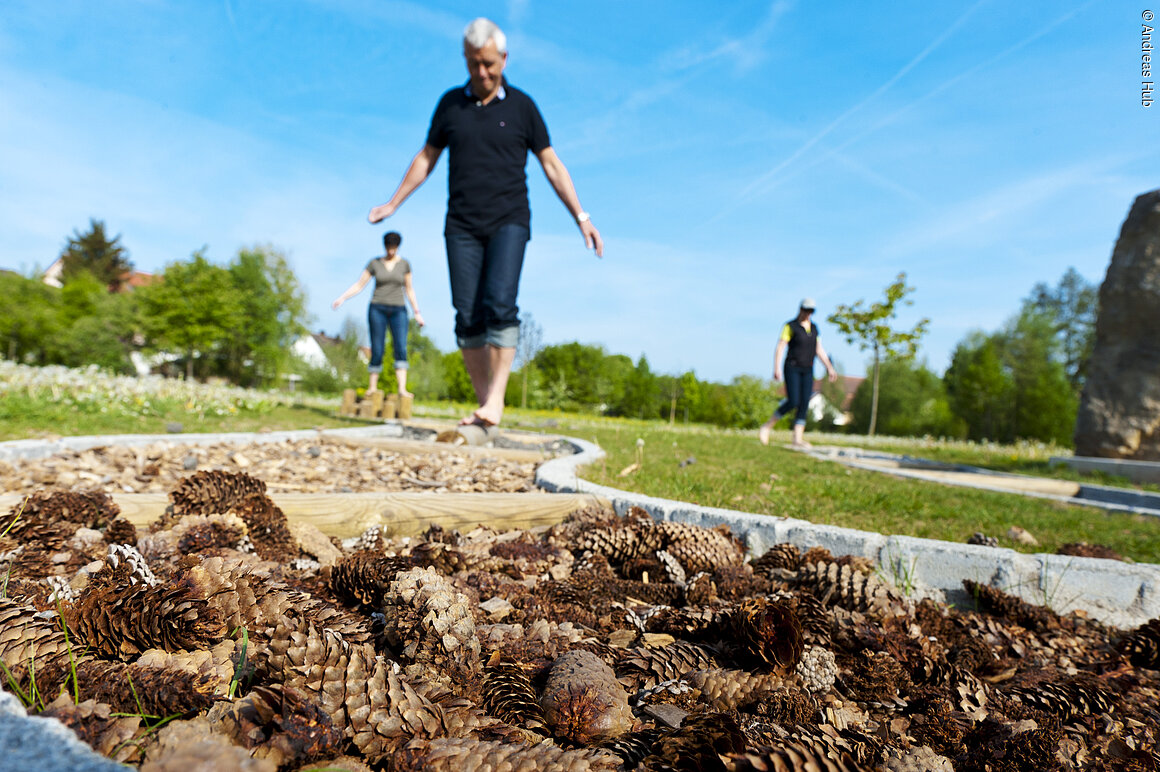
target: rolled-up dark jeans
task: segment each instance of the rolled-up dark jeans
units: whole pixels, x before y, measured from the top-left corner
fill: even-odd
[[[517,295],[526,245],[530,237],[529,229],[519,223],[500,226],[492,235],[484,237],[462,233],[452,233],[445,236],[453,306],[456,310],[455,329],[458,346],[462,349],[478,348],[488,345],[512,349],[518,344],[519,326]]]

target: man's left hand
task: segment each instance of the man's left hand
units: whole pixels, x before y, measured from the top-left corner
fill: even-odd
[[[598,231],[590,220],[579,224],[581,231],[584,236],[587,247],[595,250],[597,257],[603,257],[603,242]]]

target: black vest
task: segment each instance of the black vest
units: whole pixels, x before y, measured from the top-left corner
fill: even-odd
[[[791,366],[810,369],[812,370],[816,353],[818,330],[816,323],[811,322],[810,330],[808,332],[796,318],[787,323],[791,331],[791,337],[787,347],[786,366]]]

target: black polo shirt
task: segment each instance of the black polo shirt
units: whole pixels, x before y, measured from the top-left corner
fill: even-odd
[[[521,224],[531,229],[525,170],[528,151],[537,153],[550,146],[548,131],[537,106],[527,94],[509,85],[505,79],[502,99],[497,97],[484,106],[470,92],[470,85],[453,88],[443,95],[434,113],[426,143],[437,148],[449,148],[448,207],[444,233],[466,233],[483,237],[491,235],[500,226],[511,223]]]

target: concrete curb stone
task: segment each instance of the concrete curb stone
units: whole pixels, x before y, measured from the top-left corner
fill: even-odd
[[[77,737],[75,733],[57,719],[29,715],[21,702],[12,694],[0,690],[0,768],[10,770],[35,770],[39,772],[123,772],[128,768],[100,755]]]

